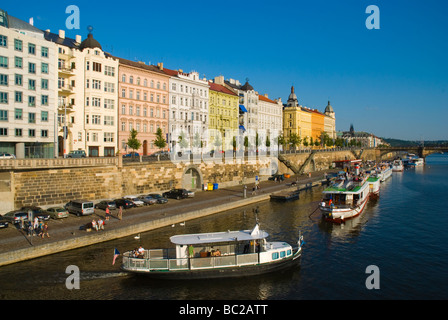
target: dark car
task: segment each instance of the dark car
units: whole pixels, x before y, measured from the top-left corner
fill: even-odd
[[[135,205],[131,200],[125,199],[115,199],[114,201],[117,207],[117,208],[122,207],[125,209],[129,209],[135,207]]]
[[[170,153],[166,151],[159,151],[157,152],[156,152],[150,155],[150,157],[154,157],[155,158],[159,157],[161,161],[162,160],[169,160],[170,158]]]
[[[9,225],[8,220],[0,216],[0,228],[8,228]]]
[[[28,213],[20,210],[16,210],[7,213],[3,215],[4,220],[8,221],[10,223],[17,224],[21,222],[22,216],[25,222],[26,221],[28,220]]]
[[[72,152],[71,150],[67,156],[69,158],[86,158],[86,156],[87,156],[85,151],[83,150],[73,150]]]
[[[152,198],[156,199],[158,204],[164,204],[168,202],[168,199],[159,194],[149,194],[148,196],[152,197]]]
[[[183,199],[188,198],[188,191],[185,189],[173,189],[169,191],[162,194],[163,197],[177,199]]]
[[[272,176],[268,178],[268,180],[273,181],[284,181],[285,179],[284,175],[283,174],[279,175],[281,174],[276,174],[272,175]]]
[[[23,207],[19,210],[29,213],[27,212],[32,211],[33,219],[37,216],[39,221],[47,221],[51,218],[50,214],[46,213],[42,208],[33,206],[29,206],[27,207]]]
[[[95,208],[99,209],[106,210],[106,208],[110,208],[108,209],[112,210],[117,208],[115,201],[109,200],[105,200],[100,202],[95,205]]]

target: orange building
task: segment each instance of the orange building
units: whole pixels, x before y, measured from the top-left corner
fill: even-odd
[[[318,141],[320,141],[322,137],[322,132],[324,132],[325,128],[325,115],[315,109],[310,109],[311,115],[311,132],[312,132],[311,136],[313,140],[313,142]]]

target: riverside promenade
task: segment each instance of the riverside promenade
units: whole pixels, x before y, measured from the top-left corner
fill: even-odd
[[[303,189],[321,185],[324,177],[324,171],[312,173],[311,175],[294,176],[282,182],[264,181],[260,183],[260,190],[252,194],[253,183],[247,185],[246,198],[244,198],[244,189],[243,185],[211,191],[202,191],[196,192],[195,197],[182,200],[176,200],[170,199],[167,204],[158,204],[149,206],[123,210],[123,219],[119,220],[117,216],[118,210],[113,210],[110,220],[106,221],[105,230],[88,232],[79,228],[94,220],[101,218],[105,221],[105,211],[96,209],[93,215],[81,217],[72,216],[59,220],[52,220],[48,222],[50,238],[43,238],[36,236],[28,236],[25,230],[21,230],[10,224],[8,228],[0,231],[0,266],[6,265],[95,244],[120,238],[191,220],[232,209],[249,205],[270,199],[270,195],[290,190]],[[291,186],[291,182],[297,182],[296,186]]]

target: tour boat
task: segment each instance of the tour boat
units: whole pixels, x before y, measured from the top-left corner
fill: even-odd
[[[354,177],[356,178],[339,179],[332,185],[323,190],[323,200],[319,206],[321,213],[326,220],[336,223],[340,223],[360,215],[368,201],[370,194],[370,184],[367,180],[368,177]]]
[[[368,185],[369,183],[369,190],[370,194],[369,197],[374,198],[378,198],[380,194],[380,178],[372,175],[367,180]]]
[[[409,165],[415,167],[423,166],[424,164],[424,159],[422,158],[415,158],[410,161]]]
[[[154,278],[169,279],[199,279],[233,277],[256,275],[281,270],[291,266],[298,262],[302,252],[303,236],[299,236],[297,247],[293,248],[290,244],[282,241],[272,242],[265,241],[269,233],[260,229],[258,222],[252,230],[231,231],[180,235],[171,236],[170,240],[176,249],[143,250],[143,255],[137,256],[131,251],[123,254],[122,269],[127,272],[147,275]]]
[[[381,163],[379,168],[380,172],[380,181],[383,182],[388,179],[388,178],[392,176],[392,168],[389,164],[385,163],[382,164]]]
[[[404,171],[404,166],[402,160],[394,160],[392,164],[392,171],[395,172],[400,172]]]

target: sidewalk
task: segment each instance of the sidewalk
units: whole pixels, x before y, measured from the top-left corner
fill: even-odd
[[[219,210],[222,206],[226,210],[256,202],[268,200],[270,194],[280,192],[290,188],[293,181],[298,181],[298,185],[305,185],[311,182],[322,180],[324,172],[317,172],[312,174],[311,179],[308,175],[294,176],[282,182],[264,181],[260,183],[260,190],[256,192],[256,196],[252,194],[253,183],[247,185],[246,200],[243,196],[243,186],[239,185],[234,187],[211,191],[202,191],[196,192],[195,197],[182,200],[170,199],[167,204],[158,204],[147,207],[135,208],[123,211],[123,218],[120,222],[117,217],[118,210],[113,211],[110,220],[106,222],[105,231],[90,231],[80,230],[80,227],[100,217],[105,221],[105,211],[97,209],[92,216],[78,217],[71,215],[66,219],[48,221],[50,238],[41,238],[37,236],[27,236],[26,232],[18,229],[12,224],[6,229],[0,231],[0,266],[7,263],[2,260],[7,260],[6,256],[14,255],[19,252],[33,252],[38,255],[37,251],[45,252],[45,248],[65,245],[67,250],[92,244],[91,242],[98,242],[108,241],[108,236],[123,234],[123,236],[134,234],[137,227],[140,232],[152,230],[151,224],[158,227],[168,226],[191,213],[204,211],[215,208]],[[140,231],[146,225],[149,229]]]

